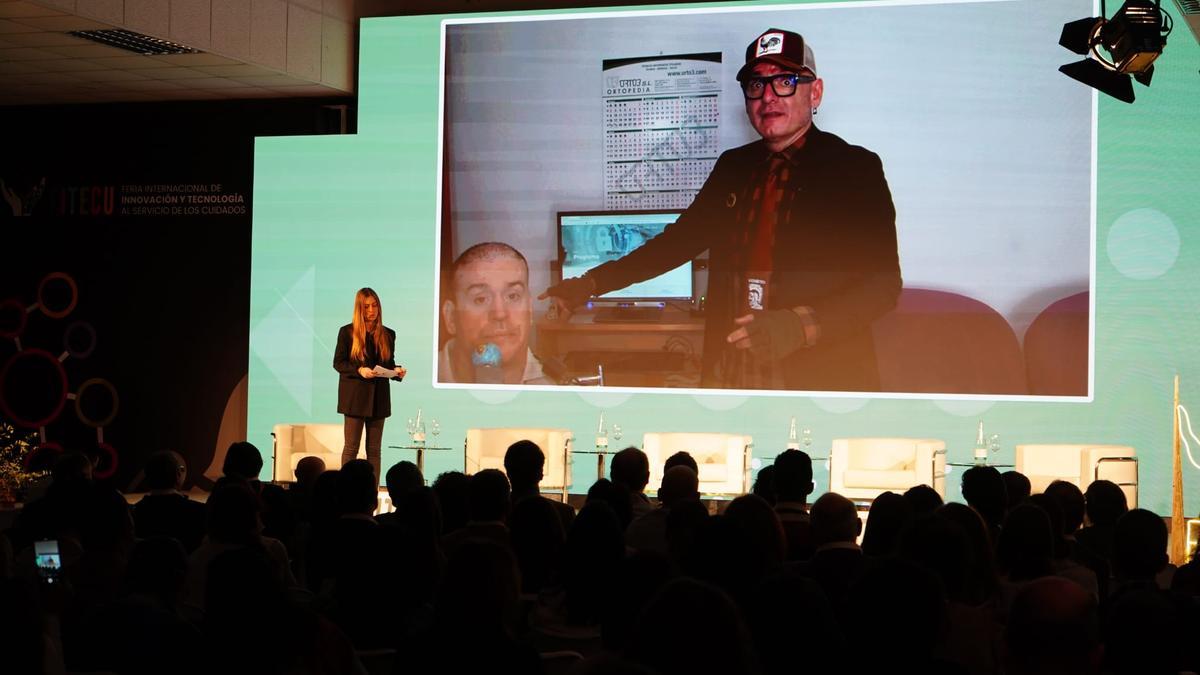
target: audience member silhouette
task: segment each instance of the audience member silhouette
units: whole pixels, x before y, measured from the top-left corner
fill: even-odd
[[[44,609],[34,581],[26,579],[0,579],[0,653],[2,653],[5,672],[53,675],[61,675],[66,672],[64,661],[54,634],[51,617]]]
[[[653,507],[649,500],[644,493],[650,475],[648,459],[644,452],[634,447],[628,447],[613,455],[610,468],[610,478],[612,482],[623,487],[629,491],[632,516],[635,518],[649,512]]]
[[[937,508],[943,505],[943,500],[940,494],[933,488],[928,485],[922,484],[911,487],[902,494],[904,498],[912,508],[912,514],[919,515],[933,513]]]
[[[1050,521],[1053,537],[1053,552],[1052,565],[1055,574],[1072,580],[1099,599],[1101,595],[1096,576],[1091,570],[1075,561],[1070,554],[1070,546],[1065,536],[1064,520],[1059,502],[1052,496],[1045,493],[1031,496],[1028,501],[1042,509],[1047,515]]]
[[[1172,579],[1171,590],[1185,596],[1200,600],[1200,545],[1193,550],[1191,559],[1177,570]]]
[[[1104,648],[1100,645],[1095,598],[1069,579],[1050,576],[1027,583],[1016,595],[1012,603],[1005,635],[1005,667],[1007,675],[1088,675],[1099,672]],[[1019,506],[1016,510],[1032,507]]]
[[[577,626],[599,626],[612,581],[612,572],[624,557],[625,551],[624,536],[616,515],[605,501],[588,502],[579,513],[567,537],[563,555],[562,577],[564,594],[563,603],[563,618],[566,624]]]
[[[673,454],[666,459],[664,463],[664,474],[672,468],[676,466],[684,466],[691,469],[699,477],[699,467],[696,461],[692,455],[686,451],[680,451]]]
[[[833,604],[840,606],[852,584],[866,566],[863,550],[855,543],[863,528],[854,503],[839,494],[830,492],[823,495],[812,505],[812,534],[816,549],[810,559],[796,566],[797,572],[816,581]],[[903,498],[893,493],[888,493],[902,502]]]
[[[400,613],[421,614],[424,607],[433,602],[435,591],[444,569],[445,561],[441,546],[441,520],[439,506],[434,492],[428,486],[402,495],[392,518],[381,524],[393,531],[390,535],[396,538],[389,544],[403,546],[398,560],[393,561],[395,568],[388,572],[400,583],[396,590],[398,595],[396,608]]]
[[[82,607],[93,608],[115,599],[119,591],[129,555],[136,540],[129,506],[123,495],[114,489],[97,484],[91,487],[80,517],[80,540],[82,554],[77,565],[64,568],[73,587],[73,602]]]
[[[1113,537],[1117,521],[1128,509],[1126,496],[1119,486],[1108,480],[1096,480],[1089,485],[1085,492],[1086,515],[1089,524],[1076,534],[1076,538],[1079,543],[1106,560],[1110,560],[1113,554]]]
[[[1074,537],[1078,530],[1082,526],[1085,515],[1085,500],[1083,492],[1073,483],[1062,480],[1055,480],[1048,485],[1044,493],[1056,499],[1062,512],[1063,520],[1064,536],[1070,541],[1074,541]]]
[[[238,441],[231,444],[227,450],[223,466],[223,477],[217,481],[217,485],[230,480],[242,482],[250,487],[259,498],[263,535],[286,543],[294,541],[296,533],[296,516],[292,509],[290,498],[280,486],[261,482],[259,478],[264,464],[261,453],[255,445],[247,441]]]
[[[172,537],[180,542],[189,553],[199,547],[205,528],[205,508],[203,504],[192,500],[180,491],[186,476],[186,466],[181,463],[182,458],[176,453],[166,451],[154,453],[148,458],[144,469],[145,485],[149,492],[132,507],[136,535],[142,539],[159,536]]]
[[[1063,537],[1068,548],[1068,555],[1070,559],[1090,570],[1096,578],[1098,597],[1102,599],[1108,597],[1108,586],[1111,573],[1107,559],[1078,542],[1077,535],[1085,517],[1085,498],[1083,493],[1075,484],[1061,480],[1054,480],[1046,489],[1044,493],[1057,501],[1063,517]]]
[[[977,511],[983,519],[988,528],[993,541],[998,541],[1001,526],[1004,521],[1008,503],[1006,490],[1003,478],[996,468],[988,466],[974,466],[965,471],[961,479],[961,492],[966,503]]]
[[[319,457],[313,455],[309,455],[301,458],[297,463],[294,472],[296,480],[291,488],[311,489],[317,477],[327,469],[325,462]]]
[[[60,541],[60,550],[69,547],[71,543],[64,540],[78,541],[79,521],[85,502],[89,498],[93,474],[93,464],[86,455],[76,452],[66,452],[55,461],[51,470],[51,482],[43,496],[26,504],[17,516],[12,526],[6,533],[15,554],[19,555],[31,548],[34,542],[40,540],[56,539]],[[65,549],[63,555],[71,555]]]
[[[699,496],[697,475],[690,467],[682,464],[671,467],[665,472],[658,492],[659,506],[631,522],[625,532],[625,543],[632,549],[640,551],[651,551],[665,555],[668,553],[667,530],[667,519],[672,507],[680,502],[698,500]]]
[[[385,483],[390,498],[394,503],[406,494],[422,489],[425,485],[424,478],[417,466],[413,463],[408,461],[399,461],[387,470],[385,477]]]
[[[314,456],[307,456],[300,459],[296,466],[294,473],[297,480],[289,487],[288,495],[292,510],[298,522],[312,523],[312,500],[317,481],[326,470],[326,465],[320,457]]]
[[[666,536],[668,556],[678,572],[681,568],[694,547],[697,533],[710,517],[709,509],[698,499],[682,501],[673,505],[667,515],[665,536]]]
[[[249,546],[225,551],[214,557],[207,566],[207,582],[204,597],[205,672],[218,672],[233,675],[288,675],[299,672],[315,675],[360,675],[362,667],[349,640],[331,623],[313,612],[297,606],[290,601],[277,561],[258,547]]]
[[[445,535],[442,541],[442,545],[448,557],[452,557],[455,549],[468,539],[484,539],[506,548],[510,547],[510,538],[508,529],[505,524],[511,507],[509,482],[504,473],[495,469],[486,469],[470,476],[468,487],[468,507],[470,518],[465,527]]]
[[[550,500],[540,494],[539,485],[544,476],[545,455],[539,446],[532,441],[522,440],[513,444],[507,449],[504,459],[505,471],[512,486],[512,501],[514,505],[523,500],[537,498],[548,502],[559,518],[564,532],[569,530],[575,516],[574,509],[564,502]]]
[[[996,561],[1004,584],[1000,607],[1002,617],[1007,609],[1012,597],[1025,582],[1053,574],[1054,536],[1050,519],[1044,510],[1033,504],[1026,502],[1016,507],[1008,514],[996,546]]]
[[[425,487],[424,478],[414,463],[406,461],[401,461],[390,467],[386,473],[385,482],[392,508],[391,512],[376,514],[375,521],[382,525],[392,525],[399,517],[400,505],[403,501],[404,497]]]
[[[83,638],[97,611],[102,607],[116,600],[119,596],[129,557],[135,541],[134,529],[129,507],[124,497],[114,489],[97,484],[90,486],[86,499],[82,502],[79,522],[79,543],[81,554],[75,564],[64,564],[62,577],[71,592],[65,598],[61,622],[61,627],[65,649],[63,653],[67,666],[74,671],[81,664],[82,650],[86,648],[86,642]]]
[[[244,481],[227,479],[215,486],[207,502],[207,525],[205,542],[190,556],[188,580],[185,585],[185,602],[192,607],[203,609],[208,565],[215,557],[227,551],[244,548],[259,549],[273,561],[273,567],[279,575],[279,584],[286,588],[296,585],[289,566],[286,548],[279,540],[262,535],[259,498]]]
[[[690,549],[685,552],[681,558],[680,570],[683,574],[715,585],[739,603],[747,600],[752,592],[767,574],[774,571],[771,566],[772,561],[764,553],[763,547],[754,541],[751,534],[742,528],[734,520],[723,515],[706,518],[695,530]]]
[[[154,537],[137,542],[130,556],[124,579],[124,587],[120,598],[100,608],[77,637],[76,666],[88,670],[110,671],[123,674],[153,675],[167,671],[178,673],[201,673],[201,665],[193,657],[202,651],[202,636],[182,610],[180,600],[188,570],[187,552],[177,540],[166,537]]]
[[[946,596],[947,621],[944,636],[935,649],[935,655],[942,660],[960,667],[971,675],[991,675],[997,672],[997,657],[1001,628],[994,618],[990,607],[980,607],[969,591],[970,568],[973,556],[967,535],[957,523],[937,513],[916,515],[901,534],[897,554],[899,558],[913,563],[933,573],[938,579]]]
[[[938,508],[935,514],[957,525],[965,535],[970,556],[963,591],[963,603],[977,608],[994,598],[998,587],[998,578],[994,563],[994,547],[986,525],[979,514],[969,506],[955,502],[949,502]]]
[[[778,516],[771,506],[759,497],[752,495],[743,495],[732,500],[723,515],[746,533],[765,565],[764,574],[775,573],[784,561],[787,550],[787,540]]]
[[[607,503],[617,517],[623,531],[630,525],[634,517],[630,492],[626,487],[606,479],[598,479],[588,490],[585,502],[600,501]]]
[[[1002,473],[1001,477],[1004,482],[1007,500],[1007,506],[1006,510],[1010,510],[1030,497],[1032,493],[1032,486],[1030,480],[1023,474],[1015,470],[1009,470]]]
[[[1143,509],[1133,509],[1120,516],[1114,527],[1112,545],[1112,571],[1116,582],[1115,595],[1131,589],[1142,588],[1157,589],[1156,578],[1167,566],[1169,561],[1167,554],[1168,530],[1162,518],[1150,511]]]
[[[509,548],[485,539],[467,538],[449,555],[445,574],[438,589],[433,622],[424,636],[403,652],[395,667],[397,675],[412,673],[541,673],[542,669],[537,652],[528,644],[519,639],[519,571]]]
[[[767,675],[782,675],[794,673],[837,673],[846,659],[844,631],[831,604],[818,584],[811,579],[792,573],[785,572],[769,576],[752,592],[744,613],[763,672]]]
[[[935,651],[945,632],[945,600],[941,586],[934,575],[921,567],[904,560],[892,558],[880,560],[865,568],[850,588],[842,607],[843,624],[856,636],[871,635],[869,648],[857,649],[840,672],[876,675],[880,673],[950,673],[963,671],[936,658]]]
[[[619,654],[625,649],[631,637],[635,622],[647,604],[664,585],[675,577],[676,571],[671,561],[666,557],[657,553],[635,552],[624,557],[613,573],[610,595],[605,604],[601,623],[602,645],[605,650],[613,654]]]
[[[451,471],[440,474],[431,487],[437,498],[442,520],[442,534],[447,535],[465,527],[470,518],[469,509],[469,477],[461,472]]]
[[[803,451],[790,449],[778,454],[773,464],[772,484],[775,497],[774,509],[778,516],[787,540],[787,560],[792,561],[804,560],[811,556],[815,547],[810,530],[810,519],[807,507],[807,500],[813,489],[811,458]]]
[[[777,499],[774,486],[774,475],[776,470],[773,464],[760,468],[758,471],[751,489],[751,493],[760,497],[773,506],[776,506]]]
[[[864,554],[876,558],[888,556],[895,552],[901,531],[913,519],[913,508],[910,501],[893,492],[887,491],[882,493],[872,501],[868,514],[867,523],[862,539],[862,550]]]
[[[1138,590],[1127,588],[1110,601],[1102,618],[1102,635],[1105,648],[1104,655],[1105,671],[1114,675],[1175,675],[1182,672],[1194,672],[1187,664],[1187,643],[1195,641],[1195,631],[1188,631],[1187,619],[1182,616],[1170,597],[1154,588],[1146,587]]]
[[[508,521],[511,544],[521,575],[521,593],[526,594],[536,594],[550,583],[557,568],[565,541],[565,534],[561,520],[549,500],[538,498],[522,499],[513,505]]]
[[[662,675],[693,675],[704,672],[721,673],[725,675],[752,675],[759,672],[748,631],[738,608],[730,598],[718,588],[695,579],[681,578],[667,583],[648,604],[635,625],[624,655],[629,660],[643,665]]]
[[[358,649],[369,649],[393,646],[401,625],[397,610],[406,606],[405,584],[411,581],[412,570],[406,567],[411,561],[402,547],[400,533],[394,528],[382,527],[371,517],[378,504],[377,481],[372,463],[363,459],[354,459],[342,466],[337,481],[337,502],[341,516],[326,528],[314,532],[309,553],[309,583],[329,604],[328,615]]]

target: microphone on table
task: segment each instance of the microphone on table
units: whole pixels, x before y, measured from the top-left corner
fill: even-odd
[[[500,384],[504,383],[501,352],[498,346],[490,342],[476,346],[472,354],[473,378],[474,383],[489,384]]]

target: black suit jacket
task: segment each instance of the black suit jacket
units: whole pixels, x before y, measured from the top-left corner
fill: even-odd
[[[369,352],[366,360],[354,360],[351,356],[352,334],[352,325],[348,324],[340,328],[333,360],[333,367],[340,374],[338,393],[338,413],[359,417],[387,417],[391,414],[389,380],[382,378],[365,379],[357,373],[359,367],[372,368],[377,365],[392,369],[396,368],[395,355],[395,331],[383,326],[392,352],[391,357],[386,360],[375,359]]]
[[[776,227],[772,278],[767,310],[811,306],[822,333],[816,346],[795,351],[781,361],[785,389],[796,390],[834,390],[871,391],[880,388],[870,324],[894,307],[901,287],[893,202],[880,160],[876,154],[813,127],[795,156],[780,211],[784,218]],[[751,176],[767,159],[769,151],[761,140],[723,153],[691,206],[664,232],[624,257],[596,268],[589,276],[595,279],[597,295],[658,275],[710,250],[707,311],[703,356],[702,386],[721,387],[714,374],[733,326],[739,293],[734,281],[744,270],[736,269],[738,231],[755,189]]]

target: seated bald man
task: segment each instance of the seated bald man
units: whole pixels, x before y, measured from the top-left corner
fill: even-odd
[[[452,336],[440,352],[438,363],[438,382],[450,383],[527,384],[554,384],[544,373],[541,365],[530,349],[529,342],[532,331],[532,299],[528,290],[529,270],[525,257],[510,245],[498,242],[486,242],[472,246],[461,253],[452,265],[443,284],[442,317],[447,332]]]

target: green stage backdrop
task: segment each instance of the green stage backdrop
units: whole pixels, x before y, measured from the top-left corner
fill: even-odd
[[[358,135],[257,139],[255,157],[248,428],[250,441],[269,448],[271,427],[280,422],[341,422],[336,412],[336,374],[330,366],[338,327],[349,321],[354,290],[371,285],[382,297],[385,323],[398,332],[397,357],[410,371],[404,383],[393,385],[393,416],[385,428],[384,466],[413,456],[385,446],[407,444],[404,420],[422,409],[426,420],[438,419],[443,432],[429,443],[460,449],[429,456],[426,474],[464,468],[461,449],[468,426],[550,426],[574,429],[577,448],[590,445],[601,412],[625,434],[615,445],[638,444],[645,431],[721,431],[754,435],[755,456],[766,461],[785,447],[790,417],[813,431],[813,455],[826,455],[831,438],[859,436],[907,436],[945,439],[951,461],[969,461],[978,419],[1002,439],[996,462],[1012,462],[1016,443],[1091,442],[1133,445],[1140,459],[1141,505],[1162,514],[1170,513],[1172,376],[1183,375],[1183,400],[1200,408],[1200,358],[1195,335],[1200,331],[1200,257],[1196,186],[1200,184],[1200,75],[1200,48],[1180,20],[1149,88],[1138,87],[1134,106],[1101,96],[1097,98],[1094,251],[1094,382],[1091,401],[1002,400],[992,397],[775,396],[614,391],[474,390],[434,388],[435,304],[439,210],[440,91],[442,22],[482,15],[377,18],[361,22]],[[1059,111],[1038,108],[1037,95],[1000,76],[1012,67],[1048,60],[1050,69],[1078,58],[1055,45],[1062,21],[1094,13],[1085,2],[1064,3],[1056,12],[1027,12],[1045,1],[1013,0],[1012,12],[1032,16],[1031,34],[1045,45],[1036,55],[1012,53],[1006,37],[984,24],[965,37],[981,88],[1008,87],[1018,104],[996,114],[1024,116],[1030,132]],[[952,50],[935,62],[914,59],[903,65],[908,78],[885,78],[900,100],[917,100],[932,110],[951,108],[948,92],[929,88],[939,71],[965,67]],[[985,283],[1006,283],[1005,251],[987,251],[971,262]],[[877,63],[906,59],[902,23],[880,40]],[[726,79],[730,80],[753,33],[732,35],[725,50]],[[860,139],[837,125],[849,112],[817,120],[832,131],[877,150],[889,140]],[[870,13],[896,10],[896,3],[827,3],[821,7]],[[594,478],[594,462],[577,460],[573,491],[584,491]],[[1054,72],[1048,84],[1074,97],[1084,86]],[[797,12],[791,27],[804,33],[805,7],[770,5],[769,10]],[[562,84],[599,98],[599,63],[594,81]],[[1200,472],[1185,460],[1185,482],[1200,486]],[[948,498],[959,498],[957,473],[948,478]],[[995,133],[988,119],[975,119],[980,134]],[[817,491],[824,491],[828,478],[817,463]],[[1093,120],[1086,114],[1077,120],[1085,134]],[[536,226],[552,232],[552,213]],[[584,133],[600,134],[599,125],[584,124]],[[1192,497],[1186,511],[1193,515],[1200,502]],[[497,16],[545,16],[546,12]],[[530,183],[530,194],[547,188]]]

